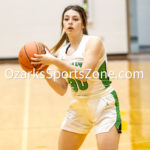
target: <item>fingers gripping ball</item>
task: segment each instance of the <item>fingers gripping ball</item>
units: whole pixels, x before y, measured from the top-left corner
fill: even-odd
[[[20,50],[18,57],[19,63],[23,70],[27,72],[33,72],[34,67],[36,72],[39,67],[40,69],[41,64],[35,65],[31,64],[31,57],[34,57],[34,54],[44,54],[46,53],[45,48],[48,49],[47,46],[46,46],[42,43],[41,42],[37,42],[33,41],[33,42],[28,43],[23,46]],[[45,69],[49,67],[47,66],[43,67],[45,68],[41,68],[43,69],[38,71],[46,70]]]

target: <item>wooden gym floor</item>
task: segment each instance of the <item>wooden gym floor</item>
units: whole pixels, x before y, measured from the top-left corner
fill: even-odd
[[[62,97],[56,94],[48,85],[43,79],[8,79],[7,77],[12,75],[12,71],[14,71],[14,76],[16,71],[22,71],[20,67],[17,63],[12,63],[8,62],[6,63],[0,63],[0,150],[57,150],[57,144],[60,128],[61,122],[63,121],[67,107],[69,104],[70,88],[66,95]],[[116,75],[121,71],[143,71],[144,77],[143,79],[112,79],[112,85],[117,91],[120,102],[121,115],[122,117],[123,132],[120,139],[119,150],[150,150],[150,68],[149,70],[150,62],[150,55],[142,56],[144,55],[136,55],[138,56],[131,57],[127,60],[118,60],[108,61],[108,65],[109,71],[114,71]],[[90,133],[87,137],[80,150],[97,150],[95,136],[92,129]]]

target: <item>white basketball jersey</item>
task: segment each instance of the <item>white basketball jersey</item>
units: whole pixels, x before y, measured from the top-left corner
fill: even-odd
[[[77,98],[91,96],[103,93],[107,93],[111,91],[109,90],[112,90],[111,85],[110,87],[111,82],[108,77],[106,71],[106,55],[99,60],[94,72],[89,76],[87,81],[83,81],[78,78],[75,79],[71,78],[68,77],[67,80],[68,84],[70,84],[72,89],[72,96],[75,97],[79,97]],[[60,47],[59,56],[60,59],[65,61],[70,64],[81,68],[84,60],[86,44],[88,41],[92,36],[87,35],[83,35],[82,39],[79,45],[77,50],[70,56],[67,56],[66,52],[68,47],[70,43],[69,43],[61,48]]]

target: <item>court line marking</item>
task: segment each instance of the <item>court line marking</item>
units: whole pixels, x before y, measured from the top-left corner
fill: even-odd
[[[28,140],[27,142],[28,136],[28,122],[29,118],[28,120],[29,116],[29,108],[30,94],[30,80],[28,79],[26,79],[25,91],[24,106],[24,113],[23,126],[22,141],[22,148],[20,149],[25,150],[27,150],[27,148]]]

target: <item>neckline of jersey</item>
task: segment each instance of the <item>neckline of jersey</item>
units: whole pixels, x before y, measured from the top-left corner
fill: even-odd
[[[66,49],[65,51],[65,55],[68,57],[71,57],[72,56],[78,51],[81,46],[81,44],[85,36],[84,33],[82,37],[82,38],[77,48],[72,54],[68,56],[66,53]],[[65,46],[67,47],[72,44],[69,43]]]

